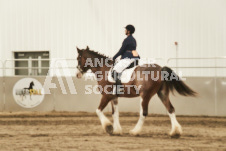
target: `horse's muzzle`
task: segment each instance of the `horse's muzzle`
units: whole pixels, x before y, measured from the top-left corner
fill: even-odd
[[[76,77],[80,79],[81,77],[82,79],[82,73],[80,72],[79,71],[76,75]]]

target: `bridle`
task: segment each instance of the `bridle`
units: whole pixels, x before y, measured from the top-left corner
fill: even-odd
[[[84,73],[83,68],[82,70],[80,63],[81,65],[81,55],[79,55],[79,58],[77,68],[82,75]]]

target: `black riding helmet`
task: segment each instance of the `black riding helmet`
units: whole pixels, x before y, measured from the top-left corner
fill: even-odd
[[[128,25],[125,27],[129,32],[130,30],[130,34],[133,34],[135,31],[135,27],[132,25]]]

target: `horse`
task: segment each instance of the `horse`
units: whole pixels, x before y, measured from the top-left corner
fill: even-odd
[[[29,85],[29,87],[25,88],[27,87],[23,88],[23,92],[24,92],[22,97],[22,101],[24,96],[26,97],[25,93],[26,95],[26,90],[28,90],[30,95],[30,101],[31,99],[32,101],[31,96],[33,92],[33,90],[34,82],[32,80]]]
[[[122,83],[123,86],[130,86],[130,91],[127,89],[124,90],[124,93],[116,95],[111,93],[106,93],[112,91],[114,83],[109,82],[106,72],[108,72],[115,63],[112,59],[104,55],[92,50],[91,51],[87,45],[87,49],[80,49],[77,47],[78,56],[77,57],[78,64],[77,67],[78,71],[76,77],[81,78],[83,74],[90,70],[94,73],[96,77],[103,77],[97,81],[98,85],[106,89],[107,91],[100,91],[102,97],[99,105],[97,109],[96,108],[96,113],[100,120],[102,126],[105,132],[111,135],[122,135],[122,129],[119,120],[118,97],[125,97],[129,98],[136,97],[140,96],[140,110],[139,119],[137,123],[133,129],[129,133],[135,136],[140,135],[145,120],[148,114],[148,106],[149,102],[156,93],[166,108],[171,121],[172,128],[169,134],[172,137],[180,137],[182,133],[182,128],[178,121],[177,121],[174,108],[170,101],[169,94],[175,90],[181,95],[186,96],[196,96],[197,93],[185,84],[177,74],[170,68],[166,66],[162,67],[156,64],[148,64],[140,65],[136,66],[131,77],[130,81],[126,83]],[[112,105],[112,109],[113,125],[110,121],[103,113],[104,108],[108,105],[110,101]],[[93,67],[90,62],[94,62],[97,60],[102,60],[103,64],[96,64]],[[141,87],[138,92],[135,87],[139,87],[140,85]],[[144,73],[152,73],[150,74],[142,74]]]

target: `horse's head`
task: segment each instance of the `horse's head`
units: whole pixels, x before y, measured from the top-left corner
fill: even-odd
[[[30,86],[34,86],[34,82],[32,81],[30,84]]]
[[[77,77],[80,78],[82,77],[82,74],[86,73],[90,68],[93,71],[92,69],[97,69],[97,71],[102,70],[99,68],[102,68],[104,66],[112,66],[114,63],[114,61],[110,58],[104,55],[89,49],[88,45],[86,49],[81,49],[77,48],[78,55],[77,60],[78,62],[77,69],[80,71],[77,73]],[[98,62],[100,63],[95,63]]]
[[[77,47],[78,56],[77,59],[78,63],[77,68],[79,71],[77,74],[77,78],[81,78],[82,76],[82,74],[86,73],[90,68],[87,66],[85,66],[86,61],[87,57],[86,58],[85,51],[90,49],[89,48],[88,45],[86,49],[81,49],[81,50]]]

